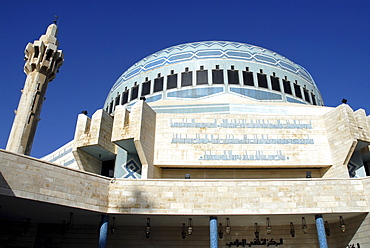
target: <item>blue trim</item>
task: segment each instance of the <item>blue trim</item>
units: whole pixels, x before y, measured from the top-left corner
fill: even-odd
[[[258,89],[239,88],[230,87],[230,91],[241,95],[253,98],[259,100],[282,100],[282,96],[279,94],[274,93],[265,91],[257,90]]]
[[[186,98],[199,98],[223,92],[223,87],[210,87],[208,88],[198,88],[182,90],[179,90],[172,92],[167,93],[167,97]]]
[[[302,104],[303,103],[307,103],[302,100],[299,100],[286,96],[287,102],[294,103],[298,103]]]

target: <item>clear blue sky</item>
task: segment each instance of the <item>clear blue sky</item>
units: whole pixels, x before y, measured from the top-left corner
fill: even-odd
[[[67,1],[52,1],[0,0],[0,85],[0,148],[5,148],[8,136],[25,78],[23,71],[23,52],[26,44],[38,38],[54,20],[54,14],[59,16],[59,31],[58,38],[65,55],[65,62],[55,80],[49,84],[31,156],[40,157],[49,153],[73,139],[74,131],[77,116],[82,110],[87,110],[90,116],[96,110],[102,108],[109,90],[119,76],[130,66],[142,58],[166,47],[188,42],[207,40],[222,40],[237,41],[261,46],[274,51],[305,67],[312,75],[322,93],[326,106],[338,106],[343,98],[348,99],[348,104],[355,110],[362,108],[369,111],[370,57],[370,1],[342,0],[333,1],[319,0],[302,1],[294,0],[258,0],[222,1],[213,0],[183,1],[140,0],[130,1]]]

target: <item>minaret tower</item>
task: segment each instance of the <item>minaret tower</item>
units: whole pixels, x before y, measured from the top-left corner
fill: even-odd
[[[47,89],[48,83],[54,79],[58,70],[63,63],[63,55],[61,50],[57,50],[58,46],[57,37],[57,28],[56,21],[47,28],[46,34],[41,36],[39,40],[34,41],[34,43],[28,43],[25,49],[25,61],[24,71],[27,75],[27,76],[20,100],[18,106],[13,124],[7,145],[6,150],[17,153],[28,155],[30,154],[36,129],[39,119],[45,94]]]

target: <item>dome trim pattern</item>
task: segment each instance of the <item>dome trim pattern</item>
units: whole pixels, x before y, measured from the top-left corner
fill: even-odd
[[[303,78],[314,87],[317,87],[310,74],[301,66],[280,55],[275,52],[256,46],[244,43],[223,41],[206,41],[204,42],[200,42],[188,43],[170,47],[148,56],[136,63],[123,73],[115,83],[111,89],[112,92],[123,83],[133,77],[150,70],[163,66],[176,63],[193,60],[210,59],[223,59],[223,58],[244,60],[251,61],[274,66],[298,75]]]

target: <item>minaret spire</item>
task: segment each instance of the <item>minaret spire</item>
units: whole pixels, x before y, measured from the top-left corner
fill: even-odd
[[[28,155],[30,154],[36,129],[38,122],[48,83],[52,81],[55,77],[64,60],[62,51],[58,50],[57,31],[57,26],[55,22],[47,28],[46,34],[42,35],[39,40],[35,40],[34,43],[28,43],[25,50],[25,60],[24,71],[27,75],[27,76],[18,107],[6,148],[6,150],[22,154]]]

